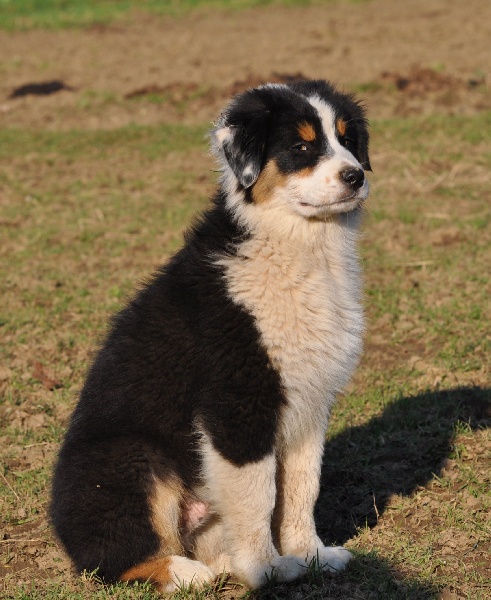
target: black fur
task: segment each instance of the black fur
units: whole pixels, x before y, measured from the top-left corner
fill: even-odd
[[[154,473],[163,480],[171,472],[178,473],[187,487],[198,483],[200,466],[192,433],[194,420],[200,421],[222,455],[236,465],[258,460],[272,451],[279,410],[284,401],[277,372],[271,367],[251,317],[228,297],[220,268],[212,264],[210,256],[228,253],[245,234],[239,230],[224,207],[224,197],[218,196],[213,207],[187,236],[185,247],[177,254],[115,319],[107,339],[90,371],[61,450],[54,477],[51,516],[58,535],[79,570],[99,570],[99,574],[112,581],[127,569],[156,551],[159,542],[150,525],[146,496]]]

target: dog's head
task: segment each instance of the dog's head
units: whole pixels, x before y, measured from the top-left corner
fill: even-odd
[[[368,196],[368,183],[364,172],[371,169],[368,154],[368,128],[363,107],[351,96],[337,92],[331,85],[323,81],[308,81],[289,84],[269,84],[249,90],[235,98],[220,118],[213,132],[213,147],[219,158],[224,175],[224,183],[229,193],[240,197],[243,202],[263,206],[267,203],[288,208],[288,212],[310,219],[324,219],[331,214],[351,212]]]

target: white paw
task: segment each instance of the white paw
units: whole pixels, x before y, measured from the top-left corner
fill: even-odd
[[[206,584],[212,583],[217,575],[208,567],[200,561],[196,561],[180,556],[173,556],[171,562],[168,567],[172,580],[163,587],[162,591],[167,593],[175,591],[181,588],[188,588],[191,586],[198,588],[202,587]]]
[[[308,564],[303,560],[296,556],[287,555],[285,556],[279,556],[271,561],[272,573],[272,578],[276,577],[279,582],[287,582],[298,578],[306,574]]]
[[[307,571],[308,566],[306,561],[296,556],[274,556],[269,562],[250,564],[247,569],[242,569],[234,570],[236,575],[246,583],[252,589],[257,589],[268,583],[268,581],[286,582],[294,580],[304,575]]]
[[[344,570],[353,556],[350,552],[343,547],[327,547],[323,547],[318,549],[315,555],[311,556],[311,560],[318,561],[319,566],[322,570],[331,572],[332,573],[336,573]]]

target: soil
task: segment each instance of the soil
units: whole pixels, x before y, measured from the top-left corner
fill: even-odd
[[[326,78],[363,97],[372,118],[429,114],[472,114],[491,108],[490,77],[491,3],[487,0],[412,0],[408,2],[374,0],[361,3],[344,2],[293,8],[273,6],[237,12],[198,11],[177,19],[135,13],[129,20],[83,30],[0,32],[0,126],[55,130],[117,128],[127,124],[192,123],[212,122],[230,94],[265,81],[285,81],[295,78]],[[70,571],[69,562],[53,541],[45,518],[22,525],[4,525],[0,531],[0,544],[10,544],[13,559],[0,568],[0,577],[16,571],[20,580],[66,576]],[[56,448],[51,444],[19,448],[17,463],[8,466],[16,469],[33,468],[53,458]],[[367,344],[372,361],[382,368],[395,359],[378,342],[389,323],[374,323]],[[48,391],[60,385],[56,377],[37,363],[35,376]],[[20,428],[37,425],[31,419],[41,417],[19,409],[13,416]],[[426,350],[419,339],[402,360],[417,360]],[[450,231],[434,244],[452,244],[456,233]],[[8,368],[1,368],[0,385],[8,379]],[[60,424],[66,422],[67,414],[59,415]]]
[[[123,22],[81,30],[0,33],[0,55],[3,59],[0,86],[0,125],[47,128],[116,128],[128,123],[150,124],[181,121],[186,123],[212,121],[230,94],[257,83],[294,77],[327,78],[345,88],[362,92],[372,117],[428,113],[433,111],[468,114],[491,106],[491,98],[485,87],[490,75],[489,44],[491,37],[491,5],[485,0],[470,0],[464,3],[442,0],[414,0],[405,3],[386,0],[373,0],[365,3],[332,3],[322,6],[288,8],[275,6],[236,12],[199,11],[178,19],[139,14]],[[58,92],[49,94],[15,94],[24,85],[57,83]]]

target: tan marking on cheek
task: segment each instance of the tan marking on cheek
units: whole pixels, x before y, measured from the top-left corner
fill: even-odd
[[[311,123],[306,122],[302,122],[298,128],[298,132],[301,138],[307,142],[311,142],[315,140],[316,136],[314,128]]]
[[[286,177],[279,172],[276,162],[274,160],[270,160],[261,172],[257,180],[252,189],[252,196],[254,201],[259,204],[270,200],[275,190],[279,187],[283,187],[286,182]]]
[[[342,118],[338,118],[336,122],[336,129],[340,136],[342,137],[346,134],[346,130],[347,126],[346,121]]]
[[[303,169],[302,169],[294,174],[296,176],[304,178],[311,176],[313,174],[315,167],[311,166],[313,167],[306,167]]]

